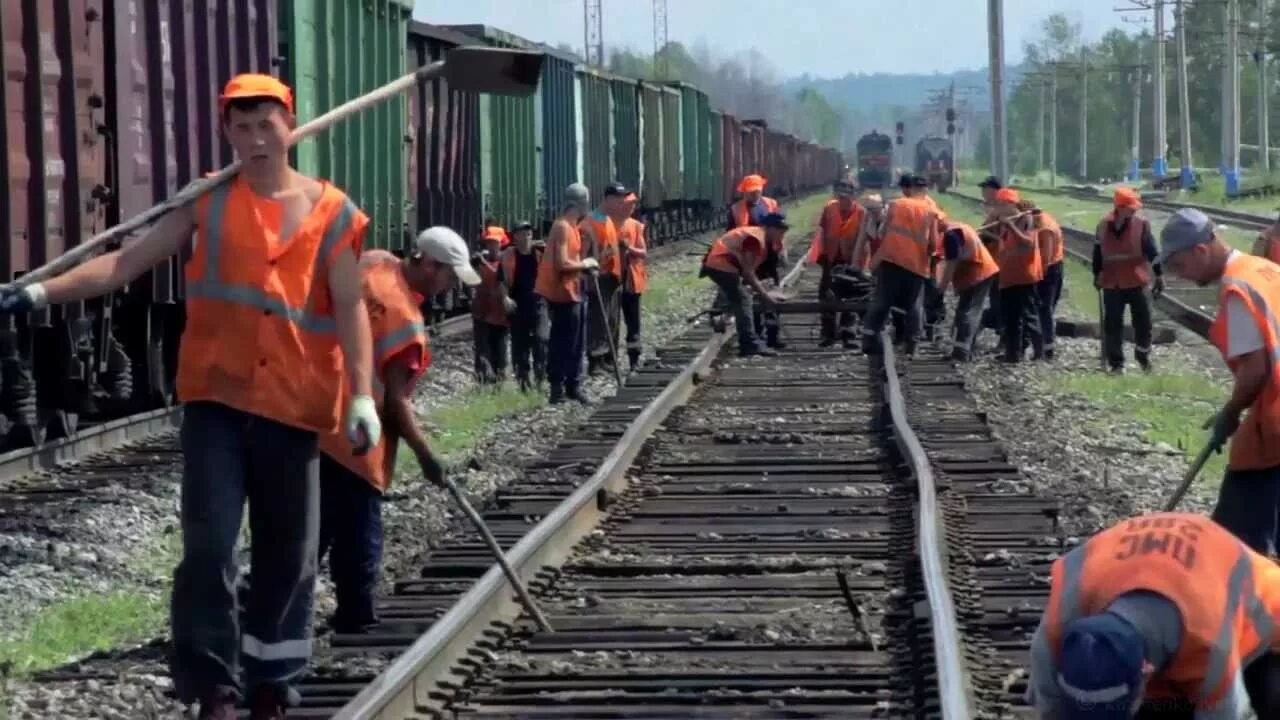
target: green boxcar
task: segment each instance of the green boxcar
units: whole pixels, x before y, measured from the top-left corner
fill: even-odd
[[[713,207],[719,207],[725,204],[723,183],[719,182],[724,172],[723,145],[723,116],[721,112],[711,110],[709,114],[710,141],[709,146],[709,159],[707,166],[708,197]]]
[[[672,87],[663,87],[661,100],[662,120],[662,137],[663,173],[666,190],[666,202],[686,200],[685,176],[684,171],[686,160],[684,156],[685,146],[683,139],[682,100],[680,89]]]
[[[328,0],[324,2],[281,0],[278,4],[281,53],[284,63],[284,77],[294,87],[299,121],[303,123],[344,102],[387,83],[405,73],[406,44],[413,3],[409,0]],[[329,180],[348,193],[372,220],[364,247],[401,248],[410,205],[405,173],[407,117],[404,97],[398,97],[339,124],[322,135],[303,142],[293,153],[297,169],[306,174]]]
[[[699,91],[696,97],[696,101],[699,144],[699,188],[698,199],[710,202],[714,195],[714,170],[712,166],[712,120],[710,102],[706,94]]]
[[[639,85],[640,132],[642,136],[641,145],[641,182],[640,187],[641,203],[644,208],[659,208],[668,198],[670,192],[666,181],[664,157],[662,100],[665,89],[657,85],[641,81]]]
[[[679,91],[680,97],[680,117],[682,157],[681,170],[683,177],[683,199],[687,201],[710,201],[708,165],[710,138],[708,97],[695,87],[683,82],[668,83]]]
[[[613,138],[615,178],[637,192],[640,191],[641,141],[640,132],[640,120],[638,104],[639,81],[629,78],[614,78],[611,83],[613,106]]]
[[[577,122],[581,139],[580,145],[581,169],[579,178],[588,187],[594,202],[600,198],[604,187],[614,180],[612,144],[613,134],[612,128],[613,118],[610,76],[586,66],[580,66],[575,69],[577,80]]]

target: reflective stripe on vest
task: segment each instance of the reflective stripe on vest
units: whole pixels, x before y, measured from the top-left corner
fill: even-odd
[[[373,348],[374,357],[381,357],[387,355],[398,346],[411,340],[420,335],[426,335],[428,329],[424,322],[410,322],[375,340]]]
[[[311,333],[336,335],[337,327],[335,317],[318,315],[311,312],[316,286],[313,282],[305,308],[288,306],[283,299],[269,294],[258,287],[225,283],[219,279],[225,209],[231,190],[231,183],[217,187],[210,195],[207,218],[204,278],[194,282],[188,282],[186,286],[187,297],[241,304],[267,311],[283,317],[301,329]],[[356,211],[354,204],[346,197],[339,213],[327,227],[315,262],[319,273],[336,246],[349,229]]]
[[[1248,295],[1254,306],[1262,311],[1266,322],[1270,329],[1272,337],[1280,338],[1280,323],[1261,293],[1244,279],[1224,276],[1221,284],[1225,287],[1233,287],[1238,288]],[[1280,344],[1271,349],[1269,354],[1273,362],[1280,362]]]

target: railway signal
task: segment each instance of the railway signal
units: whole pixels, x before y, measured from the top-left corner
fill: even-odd
[[[905,126],[903,122],[900,121],[896,123],[895,131],[896,129],[896,144],[900,145],[904,144],[904,140]]]

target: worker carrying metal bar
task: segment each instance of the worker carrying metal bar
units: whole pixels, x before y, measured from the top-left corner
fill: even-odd
[[[435,227],[422,231],[403,260],[384,250],[367,250],[359,259],[363,292],[373,339],[374,397],[385,431],[381,441],[364,455],[354,455],[352,443],[339,431],[320,435],[320,521],[319,560],[328,554],[330,575],[334,583],[337,606],[329,625],[338,633],[361,633],[378,622],[374,604],[381,561],[382,537],[381,502],[393,479],[400,437],[406,441],[427,481],[443,487],[444,470],[419,427],[411,402],[415,384],[429,366],[431,359],[425,321],[420,309],[423,300],[449,289],[455,277],[466,286],[476,286],[481,279],[470,265],[466,242],[449,228]],[[351,397],[350,382],[343,382],[343,399]]]
[[[1052,564],[1049,599],[1032,643],[1028,698],[1040,717],[1064,720],[1148,718],[1210,720],[1244,719],[1252,708],[1258,718],[1280,718],[1280,659],[1274,649],[1280,645],[1280,568],[1265,556],[1248,548],[1224,528],[1199,514],[1155,513],[1126,520],[1099,533]]]
[[[1039,246],[1039,253],[1043,271],[1043,278],[1036,286],[1036,291],[1039,331],[1043,339],[1044,357],[1049,360],[1053,360],[1055,353],[1056,327],[1055,312],[1061,297],[1064,279],[1063,261],[1065,256],[1063,234],[1060,225],[1052,215],[1035,206],[1033,201],[1024,198],[1019,204],[1019,211],[1029,213]]]
[[[616,348],[618,344],[619,314],[619,291],[622,280],[622,264],[618,241],[617,227],[611,217],[620,213],[624,200],[630,193],[623,184],[615,182],[605,187],[600,206],[581,220],[579,227],[582,237],[584,257],[596,258],[599,264],[598,283],[588,286],[587,292],[593,296],[599,287],[599,302],[592,296],[587,305],[587,334],[588,374],[597,375],[614,372],[611,347]]]
[[[998,283],[999,265],[984,245],[977,232],[972,226],[946,218],[942,225],[945,264],[938,291],[944,295],[953,285],[958,297],[953,325],[953,340],[952,359],[962,362],[971,360],[977,336],[981,331],[980,319],[986,300]]]
[[[563,195],[560,214],[552,225],[546,249],[538,268],[535,292],[547,301],[550,318],[548,361],[549,400],[552,404],[563,402],[566,398],[586,403],[590,400],[581,390],[582,368],[586,345],[585,304],[588,298],[584,273],[594,272],[599,266],[597,259],[583,255],[583,240],[578,229],[590,206],[588,189],[579,182],[566,187]]]
[[[475,289],[471,307],[473,330],[474,367],[477,382],[484,385],[500,384],[505,378],[507,363],[510,317],[516,310],[516,303],[508,295],[508,280],[502,262],[502,253],[510,244],[510,238],[505,229],[494,221],[488,221],[482,237],[483,249],[472,258],[472,264],[481,280],[480,285]]]
[[[995,193],[995,213],[998,219],[1000,240],[998,253],[1000,305],[1002,311],[1004,328],[1002,361],[1012,363],[1021,362],[1025,356],[1025,339],[1029,338],[1036,359],[1044,359],[1044,340],[1041,334],[1036,289],[1037,285],[1043,278],[1044,269],[1040,257],[1040,245],[1030,216],[1019,215],[1018,205],[1022,201],[1017,192],[1010,188],[1003,188]]]
[[[848,283],[835,280],[837,269],[843,275],[851,273],[856,242],[868,212],[855,200],[856,188],[848,182],[838,180],[833,187],[834,198],[824,206],[808,255],[808,262],[818,264],[822,270],[818,291],[820,301],[834,302],[847,296],[848,292],[837,292]],[[829,347],[837,341],[837,312],[824,310],[821,315],[821,330],[820,347]],[[854,327],[855,315],[850,311],[839,312],[839,338],[846,349],[853,347],[857,339]]]
[[[918,197],[905,195],[888,203],[880,230],[883,240],[868,265],[876,278],[876,289],[863,324],[863,351],[869,354],[881,353],[879,337],[893,308],[906,314],[905,337],[901,338],[906,356],[913,356],[922,326],[922,296],[927,278],[931,275],[934,248],[939,244],[939,218],[935,206]],[[903,189],[912,187],[910,175],[904,175],[899,184]]]
[[[646,225],[633,217],[639,199],[635,193],[628,193],[616,206],[616,213],[611,216],[617,229],[619,246],[622,257],[622,283],[619,296],[619,303],[626,328],[625,340],[630,369],[635,370],[640,366],[643,349],[641,330],[641,299],[648,286]]]
[[[282,717],[292,683],[306,668],[312,648],[311,624],[320,520],[318,436],[340,430],[353,445],[377,447],[382,431],[371,384],[372,342],[357,260],[369,220],[339,188],[299,174],[288,165],[288,144],[295,121],[291,88],[267,75],[249,74],[232,77],[218,100],[223,130],[242,165],[233,180],[161,218],[144,237],[44,282],[3,291],[0,311],[15,313],[101,296],[125,285],[167,258],[190,250],[185,266],[186,318],[178,362],[177,393],[184,403],[181,438],[184,461],[181,489],[182,558],[174,576],[171,611],[173,649],[171,671],[181,702],[199,701],[201,718],[234,718],[242,689],[239,667],[242,662],[253,720]],[[235,546],[248,500],[254,582],[242,615],[237,607]],[[343,418],[342,388],[349,383],[350,393]]]
[[[539,265],[545,253],[545,244],[533,242],[533,224],[523,220],[513,228],[514,242],[503,251],[501,259],[503,276],[511,299],[515,302],[515,312],[510,316],[511,360],[517,382],[522,392],[527,392],[536,387],[540,389],[546,379],[547,349],[550,329],[546,301],[536,293],[535,288]]]
[[[1163,294],[1164,282],[1150,223],[1138,213],[1142,204],[1137,192],[1123,186],[1114,192],[1114,208],[1098,223],[1092,257],[1094,285],[1102,290],[1105,356],[1112,372],[1124,372],[1123,342],[1125,308],[1130,309],[1135,339],[1135,358],[1144,371],[1151,371],[1152,314],[1146,287],[1153,284],[1155,298]]]
[[[775,199],[762,195],[768,181],[758,173],[743,177],[736,189],[743,198],[730,206],[725,227],[726,232],[743,227],[761,227],[762,218],[779,211],[779,205]],[[752,307],[755,336],[765,338],[768,348],[783,349],[785,344],[780,337],[780,326],[777,314],[768,311],[763,303]],[[756,271],[757,277],[764,281],[771,281],[777,287],[781,278],[780,267],[786,263],[785,248],[780,237],[766,248],[767,254]],[[719,294],[709,315],[713,327],[722,332],[724,326],[721,320],[726,302],[723,294]]]
[[[777,353],[772,349],[761,347],[755,331],[752,312],[753,299],[749,291],[754,291],[765,305],[771,306],[781,301],[781,297],[768,290],[757,275],[757,270],[767,253],[770,244],[780,244],[788,226],[783,213],[771,213],[761,219],[762,227],[749,226],[733,229],[714,241],[703,262],[700,277],[709,277],[720,289],[716,302],[721,313],[726,309],[734,314],[737,332],[740,357],[756,355],[773,356]]]
[[[1230,439],[1229,460],[1212,517],[1259,553],[1276,554],[1280,548],[1280,347],[1280,268],[1268,260],[1238,252],[1216,234],[1212,221],[1197,209],[1178,210],[1161,231],[1161,261],[1174,274],[1203,286],[1218,285],[1219,308],[1209,335],[1235,377],[1231,397],[1206,427],[1213,427],[1210,444],[1219,449]]]

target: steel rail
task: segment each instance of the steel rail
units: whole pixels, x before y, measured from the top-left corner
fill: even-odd
[[[946,532],[938,503],[936,481],[925,450],[909,424],[904,397],[891,338],[887,331],[882,331],[880,340],[883,350],[884,388],[893,428],[895,442],[915,477],[918,491],[918,551],[930,614],[940,704],[943,720],[969,720],[974,717],[974,705],[956,610],[947,578],[947,547]]]
[[[78,430],[71,436],[44,443],[36,447],[16,449],[0,454],[0,482],[5,482],[34,473],[53,469],[60,465],[81,460],[92,454],[109,450],[144,437],[177,428],[181,424],[182,410],[180,404],[175,406],[148,411],[92,425]]]
[[[1272,225],[1272,220],[1265,216],[1255,213],[1194,203],[1177,202],[1159,198],[1143,198],[1144,205],[1153,209],[1171,213],[1188,208],[1199,210],[1214,220],[1223,224],[1232,224],[1246,226],[1250,229],[1264,229]],[[1110,203],[1111,199],[1102,194],[1081,189],[1065,188],[1030,188],[1013,186],[1021,192],[1039,193],[1102,203]]]

